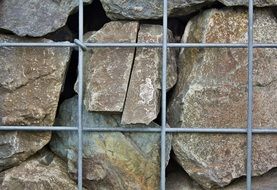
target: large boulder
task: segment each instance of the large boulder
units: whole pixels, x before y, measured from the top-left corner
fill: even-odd
[[[0,28],[5,29],[11,31],[20,36],[33,36],[37,37],[39,36],[43,36],[60,28],[65,25],[68,17],[72,12],[78,5],[78,0],[42,0],[44,1],[36,0],[21,1],[15,0],[0,0],[0,13],[1,11],[0,20]],[[85,3],[91,3],[93,0],[84,0]]]
[[[60,92],[63,84],[67,65],[69,61],[71,52],[70,48],[50,48],[7,47],[3,48],[0,48],[0,125],[53,125],[58,104]],[[0,42],[51,42],[51,40],[41,39],[34,39],[22,38],[6,35],[0,35]]]
[[[113,20],[122,19],[130,19],[134,20],[149,19],[157,19],[162,18],[163,14],[163,0],[154,0],[150,1],[146,0],[135,0],[137,1],[129,0],[100,0],[106,12],[107,16]],[[168,15],[171,17],[188,15],[197,11],[206,6],[212,5],[216,0],[168,0]],[[248,0],[217,0],[220,2],[227,6],[244,6],[248,5]],[[277,5],[277,0],[255,0],[254,5],[258,7],[275,6]]]
[[[131,76],[122,118],[122,123],[127,124],[143,123],[148,125],[150,123],[158,116],[160,109],[161,90],[162,66],[162,49],[154,48],[137,48],[136,52]],[[138,35],[138,43],[162,43],[162,34],[163,28],[159,25],[141,25]],[[177,80],[176,49],[168,49],[167,75],[168,73],[167,84],[168,89],[172,88],[175,84]],[[171,31],[168,30],[169,42],[174,42],[174,38]]]
[[[247,49],[236,48],[204,49],[191,48],[181,50],[179,61],[179,77],[173,97],[170,102],[168,111],[169,123],[171,127],[197,128],[246,128],[247,120]],[[238,134],[203,134],[192,133],[188,134],[175,134],[173,141],[173,149],[180,164],[192,178],[206,188],[213,188],[213,186],[224,186],[228,184],[234,179],[246,174],[246,135]],[[192,19],[187,26],[182,41],[190,43],[247,43],[247,9],[225,9],[221,10],[211,9]],[[276,110],[277,104],[277,50],[255,48],[254,55],[254,128],[277,128],[277,114]],[[277,136],[272,134],[253,136],[253,176],[261,175],[277,165]],[[254,17],[254,38],[256,43],[277,43],[277,20],[269,9],[256,9]]]
[[[62,190],[77,190],[76,183],[70,179],[67,172],[66,163],[58,157],[49,151],[43,150],[36,155],[32,157],[18,166],[12,168],[0,173],[0,189],[3,190],[53,190],[57,189]]]
[[[85,187],[89,189],[115,189],[119,190],[132,189],[150,190],[155,189],[159,189],[160,163],[160,133],[127,133],[115,132],[111,133],[99,132],[84,132],[83,137],[83,154],[84,174],[83,178]],[[78,137],[75,132],[57,132],[52,140],[50,144],[51,149],[60,156],[66,159],[68,164],[68,171],[75,180],[77,177],[77,161]],[[110,115],[93,112],[88,112],[83,110],[83,127],[90,128],[96,128],[103,127],[108,128],[127,127],[120,124],[120,117],[117,115]],[[57,120],[57,125],[73,126],[77,126],[77,96],[65,101],[61,106]],[[169,159],[169,154],[171,145],[170,137],[167,138],[167,162]],[[148,127],[159,127],[156,123],[151,123]],[[144,125],[136,125],[133,127],[147,127]]]
[[[42,148],[50,141],[51,137],[51,133],[49,132],[43,132],[39,133],[35,132],[21,132],[17,131],[13,132],[3,132],[3,130],[0,134],[0,171],[3,171],[5,169],[10,168],[21,163],[22,162]]]
[[[86,52],[84,56],[84,72],[85,88],[84,103],[88,111],[101,111],[122,112],[125,100],[130,75],[135,53],[135,48],[98,48],[96,49],[91,49]],[[132,43],[136,43],[137,34],[139,25],[138,22],[126,22],[116,21],[105,24],[103,28],[96,32],[85,34],[85,42],[98,43],[116,43],[114,42],[121,43],[125,42]]]
[[[137,1],[129,0],[100,0],[106,12],[107,16],[113,20],[120,19],[132,19],[136,20],[147,19],[155,19],[162,18],[163,14],[163,0],[154,0],[150,1],[146,0],[135,0]],[[210,4],[216,0],[175,0],[173,1],[168,1],[168,14],[171,16],[176,16],[187,15],[198,10],[204,6]]]

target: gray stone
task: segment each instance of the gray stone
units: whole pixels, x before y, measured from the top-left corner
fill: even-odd
[[[52,125],[54,121],[60,93],[64,79],[67,65],[69,61],[71,52],[70,48],[44,48],[10,47],[6,47],[4,48],[0,48],[0,125]],[[0,42],[51,42],[50,40],[42,39],[31,39],[5,35],[0,35]]]
[[[248,0],[218,0],[222,3],[227,6],[240,6],[242,5],[247,6],[248,4]],[[277,5],[277,0],[254,0],[253,3],[254,1],[254,6],[258,7],[275,6]]]
[[[51,133],[49,132],[43,132],[39,133],[35,132],[20,132],[16,131],[12,132],[3,132],[3,130],[0,134],[0,171],[3,171],[5,169],[10,168],[16,165],[17,165],[41,149],[50,141],[51,137]]]
[[[229,49],[225,48],[217,49],[203,49],[192,48],[181,50],[179,61],[179,77],[173,97],[170,101],[168,115],[170,127],[197,128],[246,128],[247,122],[247,49]],[[246,136],[241,134],[175,134],[173,141],[173,149],[180,164],[192,178],[206,188],[212,188],[216,186],[224,186],[228,184],[234,179],[245,175],[246,143]],[[184,34],[182,41],[190,43],[247,43],[247,9],[227,9],[219,10],[211,9],[194,18],[189,22]],[[276,100],[277,94],[277,49],[264,49],[256,48],[254,54],[254,128],[277,128]],[[253,135],[253,175],[258,176],[277,166],[277,136],[272,134],[266,135]],[[277,20],[269,9],[255,9],[254,43],[277,43]]]
[[[46,150],[44,150],[39,153],[18,166],[12,168],[1,173],[0,174],[0,189],[3,190],[63,190],[77,190],[77,187],[74,181],[70,179],[67,172],[66,163],[52,153]]]
[[[100,0],[105,10],[108,17],[114,20],[119,19],[132,19],[136,20],[147,19],[155,19],[162,18],[163,14],[163,0],[150,0],[152,1],[144,0],[135,0],[137,1],[129,0]],[[216,0],[169,0],[168,3],[168,15],[172,16],[176,16],[187,15],[198,10],[204,6],[210,4]]]
[[[160,158],[159,154],[160,150],[160,135],[157,133],[127,133],[115,132],[111,133],[91,132],[87,132],[83,134],[83,154],[84,174],[83,178],[85,187],[89,189],[114,189],[118,190],[133,189],[151,190],[159,189]],[[78,135],[74,132],[57,132],[52,140],[50,144],[51,149],[56,153],[67,160],[68,166],[68,171],[75,180],[77,177],[77,157]],[[148,127],[143,125],[128,126],[120,125],[120,116],[103,114],[95,112],[88,112],[83,110],[83,127],[97,128],[102,127],[108,128],[129,127]],[[61,106],[57,120],[57,125],[73,126],[77,126],[77,96],[65,101]],[[171,139],[168,135],[166,153],[168,162],[171,145]],[[149,127],[159,127],[156,123],[151,123]]]
[[[162,53],[162,49],[152,48],[137,48],[133,67],[129,86],[126,100],[122,117],[122,123],[124,124],[141,123],[148,124],[154,120],[159,113],[160,109],[161,90]],[[158,25],[141,25],[138,36],[138,43],[162,43],[162,26]],[[167,88],[170,89],[175,85],[177,78],[176,54],[176,50],[172,48],[168,50],[168,60],[167,71],[168,75],[167,82]],[[175,42],[172,33],[168,29],[169,38],[169,42]]]
[[[135,53],[135,48],[96,48],[85,53],[84,62],[85,71],[84,74],[84,80],[85,90],[84,103],[88,111],[103,111],[122,112],[127,91],[128,84]],[[125,22],[116,21],[105,24],[101,30],[93,33],[87,33],[85,36],[85,41],[95,43],[113,42],[122,43],[124,42],[129,43],[135,43],[136,41],[138,29],[138,22]],[[77,88],[75,85],[75,90],[77,93]]]
[[[0,21],[0,28],[5,29],[11,31],[20,36],[33,36],[37,37],[39,36],[43,36],[60,28],[66,24],[67,19],[69,15],[78,5],[78,0],[42,0],[44,1],[36,0],[21,1],[15,0],[1,0],[0,3],[1,10]],[[85,3],[91,3],[93,0],[84,0]]]

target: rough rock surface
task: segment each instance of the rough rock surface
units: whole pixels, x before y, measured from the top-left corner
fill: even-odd
[[[20,36],[34,36],[36,37],[45,35],[58,29],[64,26],[70,13],[78,6],[78,0],[42,0],[44,1],[36,0],[21,1],[15,0],[0,0],[0,28],[5,29],[11,31]],[[93,0],[84,0],[85,3],[91,3]]]
[[[136,20],[147,19],[155,19],[162,18],[163,14],[163,0],[154,0],[150,1],[144,0],[135,0],[137,1],[129,0],[101,0],[104,9],[105,9],[107,16],[113,20],[120,19],[132,19]],[[197,11],[206,6],[210,5],[217,1],[215,0],[168,0],[168,16],[184,16]],[[227,6],[239,6],[248,4],[248,0],[217,0],[220,2]],[[277,5],[277,0],[255,0],[254,5],[258,7],[275,6]]]
[[[277,189],[277,170],[276,168],[271,170],[265,174],[261,176],[253,177],[252,180],[252,190],[273,190]],[[228,186],[224,188],[224,190],[245,190],[246,188],[246,180],[244,179],[240,179],[237,181],[234,182],[236,183],[232,183]],[[217,189],[219,190],[223,189],[221,187],[221,189]]]
[[[194,181],[183,171],[175,171],[177,172],[170,173],[167,178],[166,185],[166,189],[169,190],[204,190],[203,188]],[[253,177],[252,180],[252,190],[273,190],[277,189],[277,169],[273,169],[261,176]],[[229,185],[223,188],[216,188],[213,190],[245,190],[246,188],[246,181],[244,176],[242,179],[236,180]]]
[[[66,163],[62,160],[49,151],[44,150],[39,153],[18,166],[12,168],[1,173],[0,174],[0,189],[3,190],[58,190],[56,189],[63,190],[78,190],[74,181],[70,179],[67,172]]]
[[[153,1],[139,0],[134,1],[132,0],[100,0],[106,12],[107,16],[113,20],[118,19],[133,19],[137,20],[146,19],[155,19],[162,18],[163,14],[163,5],[162,0],[151,0]],[[214,0],[173,0],[175,1],[168,1],[168,13],[170,16],[174,16],[187,15],[198,10],[202,7],[216,1]]]
[[[4,131],[0,132],[0,171],[14,166],[17,165],[41,149],[50,141],[51,137],[51,133],[49,132],[34,133],[32,132],[2,132]]]
[[[248,5],[248,0],[218,0],[222,3],[227,6],[235,6]],[[277,4],[277,0],[254,0],[254,6],[261,7],[272,6],[276,6]]]
[[[122,190],[131,189],[152,190],[159,189],[159,164],[160,158],[159,154],[160,150],[160,136],[156,133],[121,133],[119,132],[107,133],[85,132],[83,138],[83,146],[84,184],[87,189],[113,189]],[[77,158],[77,134],[73,132],[57,132],[49,145],[53,151],[62,157],[68,159],[68,170],[73,178],[77,179],[77,170],[76,166]],[[83,115],[83,127],[92,127],[96,128],[103,127],[114,128],[126,126],[120,125],[120,119],[119,115],[107,115],[94,112],[88,112],[84,110]],[[65,101],[61,106],[59,115],[57,121],[59,125],[73,126],[77,124],[77,96]],[[170,137],[168,137],[167,146],[167,160],[169,159],[170,145]],[[159,127],[156,123],[151,123],[149,127]],[[136,125],[136,127],[147,127],[144,125]]]
[[[128,84],[135,53],[135,48],[96,48],[85,53],[85,75],[85,90],[84,103],[88,111],[105,111],[122,112],[127,91]],[[139,23],[137,22],[127,22],[113,21],[115,22],[110,22],[104,25],[102,29],[94,33],[89,33],[85,35],[85,41],[95,43],[107,42],[128,43],[135,43],[136,41]]]
[[[160,109],[161,90],[162,53],[162,49],[152,48],[137,48],[133,67],[129,86],[123,113],[122,118],[122,123],[127,124],[141,123],[148,124],[156,118],[159,113]],[[141,25],[138,36],[138,43],[162,43],[162,26],[158,25]],[[168,75],[167,88],[170,89],[175,85],[177,78],[176,53],[176,49],[168,49],[168,69],[167,71]],[[168,31],[169,37],[169,42],[175,42],[171,31]]]
[[[179,61],[179,77],[173,97],[170,103],[168,113],[170,127],[200,128],[245,128],[247,123],[247,49],[198,49],[192,48],[181,50]],[[173,149],[179,162],[189,175],[204,187],[209,188],[216,186],[224,186],[230,183],[235,178],[245,175],[246,143],[246,136],[241,134],[176,134],[173,140]],[[213,9],[205,12],[191,20],[188,24],[183,37],[183,42],[199,43],[224,43],[228,42],[239,43],[245,43],[247,38],[247,11],[243,9],[226,9],[221,11]],[[254,128],[277,128],[277,100],[277,95],[277,49],[254,49]],[[277,165],[277,135],[254,135],[253,144],[253,176],[261,175]],[[254,39],[256,43],[277,43],[277,22],[271,11],[267,9],[255,9]]]
[[[7,47],[5,48],[0,48],[0,125],[53,125],[60,94],[68,61],[69,61],[71,52],[70,48],[37,48]],[[0,42],[50,42],[50,40],[42,39],[31,39],[5,35],[0,35]]]

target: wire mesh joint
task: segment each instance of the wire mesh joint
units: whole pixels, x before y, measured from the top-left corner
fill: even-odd
[[[74,43],[84,51],[87,51],[88,49],[88,47],[78,39],[74,39]]]

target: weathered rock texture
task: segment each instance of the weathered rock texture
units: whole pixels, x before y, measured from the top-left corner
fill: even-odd
[[[150,1],[144,0],[135,0],[137,1],[129,0],[101,0],[103,6],[105,10],[108,17],[114,20],[119,19],[132,19],[136,20],[147,19],[153,19],[162,18],[163,14],[163,0],[154,0]],[[216,2],[216,0],[168,0],[168,16],[184,16],[197,11],[206,6]],[[248,0],[218,0],[222,3],[227,6],[232,6],[247,5]],[[272,6],[277,6],[277,0],[255,0],[254,5],[259,7]]]
[[[175,171],[177,172],[170,173],[167,178],[166,185],[166,189],[169,190],[205,190],[202,188],[195,182],[183,171]],[[252,190],[273,190],[277,189],[277,169],[273,169],[261,176],[255,177],[252,178]],[[223,188],[216,188],[213,190],[245,190],[246,188],[246,182],[245,178],[241,179],[240,179],[233,182],[229,185]]]
[[[133,67],[129,86],[126,100],[122,117],[122,123],[126,124],[137,123],[141,123],[148,124],[156,118],[159,113],[160,109],[161,88],[162,68],[162,50],[155,48],[137,48]],[[138,43],[162,43],[162,26],[158,25],[141,25],[138,36]],[[175,49],[168,49],[168,69],[167,71],[168,75],[167,88],[170,89],[175,85],[177,78],[176,55]],[[171,31],[168,31],[169,37],[169,42],[175,42]]]
[[[273,190],[277,189],[277,169],[273,169],[261,176],[255,177],[252,178],[252,190]],[[225,190],[245,190],[246,188],[246,181],[245,179],[241,179],[237,181],[236,181],[228,186],[223,189]]]
[[[15,0],[0,0],[0,28],[5,29],[11,31],[20,36],[42,36],[54,31],[64,26],[70,13],[78,6],[78,0],[42,0],[44,1],[36,0],[21,1]],[[91,3],[93,0],[84,0],[85,3]]]
[[[127,91],[128,84],[135,53],[135,48],[99,48],[88,51],[85,55],[85,92],[84,103],[88,111],[107,111],[122,112]],[[101,30],[94,33],[89,33],[85,35],[85,41],[95,43],[116,43],[114,42],[121,43],[125,42],[128,43],[135,43],[136,41],[138,29],[138,22],[125,22],[115,21],[107,23]]]
[[[171,101],[168,113],[170,127],[205,128],[246,128],[247,118],[246,114],[247,106],[247,49],[196,49],[182,49],[179,59],[179,80],[176,86],[174,97]],[[230,183],[235,178],[245,175],[246,143],[246,136],[237,134],[176,134],[173,141],[173,148],[179,162],[189,175],[206,188],[210,188],[214,186],[224,186]],[[202,43],[224,43],[228,42],[239,43],[245,43],[247,36],[247,11],[243,9],[226,9],[221,11],[213,9],[205,12],[191,20],[188,24],[183,37],[183,42]],[[277,128],[277,123],[277,99],[277,53],[276,49],[254,49],[254,128]],[[253,144],[253,176],[261,175],[277,165],[277,135],[254,135]],[[254,39],[256,43],[277,43],[277,24],[276,19],[268,9],[255,9]]]
[[[34,156],[20,165],[13,168],[0,173],[0,189],[3,190],[63,190],[78,190],[74,181],[70,179],[67,172],[66,163],[52,153],[45,150]]]
[[[154,0],[150,1],[142,0],[133,1],[131,0],[127,0],[123,1],[123,0],[118,1],[112,0],[100,0],[105,10],[108,17],[112,19],[133,19],[137,20],[144,19],[153,19],[162,18],[163,14],[163,4],[162,0]],[[202,7],[211,3],[215,0],[175,0],[173,1],[168,1],[168,13],[170,16],[174,16],[187,15],[198,10]]]
[[[71,52],[70,48],[39,48],[8,47],[4,48],[0,48],[0,125],[52,125],[54,121],[60,93],[64,78],[65,72],[70,56]],[[0,35],[0,42],[50,42],[50,40],[42,39],[31,39],[5,35]]]
[[[225,5],[228,6],[239,6],[244,5],[244,6],[248,5],[248,0],[217,0],[219,1]],[[254,0],[253,3],[254,1],[254,6],[261,7],[271,6],[275,6],[277,5],[277,1],[275,0]]]
[[[119,190],[132,189],[150,190],[159,189],[159,161],[160,139],[159,134],[151,133],[124,133],[117,132],[109,133],[85,132],[83,138],[83,143],[84,185],[89,189],[115,189]],[[52,150],[62,157],[67,159],[69,172],[73,178],[77,179],[77,140],[78,142],[77,134],[73,132],[57,132],[50,144]],[[84,111],[83,120],[83,126],[96,128],[103,127],[113,128],[125,126],[119,124],[120,117],[117,115],[106,115],[94,112],[90,112]],[[56,123],[60,125],[73,126],[77,124],[77,97],[65,101],[61,106],[60,113]],[[168,136],[167,147],[167,160],[168,160],[171,144]],[[152,122],[149,127],[160,127]],[[143,125],[136,125],[136,127],[146,127]]]
[[[51,137],[51,133],[49,132],[34,133],[30,132],[3,132],[3,130],[0,134],[0,171],[14,166],[17,165],[22,162],[42,148],[50,141]]]

